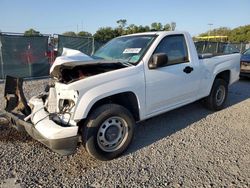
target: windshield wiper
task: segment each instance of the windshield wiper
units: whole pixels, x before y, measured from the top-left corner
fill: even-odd
[[[135,66],[133,64],[127,61],[122,61],[124,62],[119,62],[126,66]]]
[[[91,56],[89,56],[93,58],[94,59],[98,59],[96,60],[101,59],[105,59],[94,55]]]

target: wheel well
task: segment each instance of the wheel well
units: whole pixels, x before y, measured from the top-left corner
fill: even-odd
[[[139,113],[139,109],[137,99],[134,93],[132,92],[123,92],[125,93],[121,93],[110,96],[102,99],[98,101],[92,106],[90,112],[89,110],[89,114],[95,109],[100,106],[102,105],[111,103],[118,104],[124,107],[130,111],[135,120],[135,121],[139,121],[140,119]]]
[[[227,70],[225,71],[224,71],[218,74],[215,79],[219,78],[224,80],[224,82],[225,80],[228,85],[230,81],[230,72],[231,71]]]

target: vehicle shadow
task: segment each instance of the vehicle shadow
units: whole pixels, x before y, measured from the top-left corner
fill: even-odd
[[[208,110],[198,101],[180,108],[174,110],[163,114],[145,121],[138,123],[136,127],[135,132],[134,140],[125,154],[126,155],[134,152],[150,145],[160,140],[168,137],[175,133],[184,129],[192,124],[205,118],[209,115],[216,112]],[[232,106],[250,98],[250,80],[241,80],[236,83],[229,88],[228,98],[227,99],[226,108]]]

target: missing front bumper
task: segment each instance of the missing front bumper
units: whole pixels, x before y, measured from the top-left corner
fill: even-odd
[[[24,131],[28,133],[32,137],[45,145],[52,150],[62,155],[68,155],[74,153],[76,147],[79,140],[79,137],[77,133],[78,127],[70,127],[64,128],[49,119],[49,114],[42,109],[34,115],[32,115],[33,119],[37,119],[35,123],[32,121],[34,123],[24,121],[24,118],[31,114],[31,110],[27,102],[22,89],[23,82],[23,78],[18,78],[7,76],[5,83],[5,90],[4,95],[6,102],[5,110],[1,112],[1,116],[7,118],[11,125],[19,131]],[[42,106],[42,99],[37,98],[33,100]],[[35,127],[33,123],[37,125]]]
[[[79,137],[78,135],[76,136],[64,138],[56,139],[48,139],[44,137],[35,129],[34,125],[21,119],[23,117],[18,117],[18,115],[16,113],[15,115],[6,111],[3,111],[1,112],[4,117],[7,118],[11,125],[19,131],[26,131],[31,137],[47,146],[49,148],[53,151],[60,154],[61,155],[69,155],[74,153],[76,149],[78,141],[79,141]]]

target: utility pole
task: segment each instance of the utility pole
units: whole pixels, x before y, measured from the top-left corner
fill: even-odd
[[[209,27],[209,37],[211,33],[211,25],[212,27],[213,23],[208,23]]]

